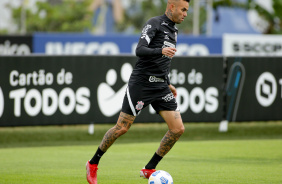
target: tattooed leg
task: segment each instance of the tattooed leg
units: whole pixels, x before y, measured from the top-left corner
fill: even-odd
[[[106,152],[109,147],[114,143],[116,139],[127,132],[131,126],[135,119],[135,116],[134,116],[121,112],[119,116],[118,120],[115,126],[108,130],[104,136],[102,141],[99,147],[103,152]]]
[[[177,141],[180,137],[183,134],[179,132],[177,132],[179,131],[175,132],[172,130],[168,130],[167,132],[161,141],[161,143],[156,153],[160,156],[163,157],[167,154]]]
[[[160,114],[163,117],[167,124],[169,129],[161,141],[160,145],[156,153],[160,156],[165,156],[179,139],[180,137],[184,132],[184,126],[181,117],[180,112],[176,111],[161,111]]]

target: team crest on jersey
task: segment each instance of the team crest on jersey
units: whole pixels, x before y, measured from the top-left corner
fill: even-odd
[[[136,107],[137,110],[141,110],[143,108],[144,104],[144,102],[140,101],[138,101]]]

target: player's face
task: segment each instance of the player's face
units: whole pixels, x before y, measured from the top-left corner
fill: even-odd
[[[176,24],[180,24],[184,19],[187,15],[187,12],[189,8],[189,4],[188,2],[183,0],[180,0],[176,2],[174,7],[173,8],[172,19]]]

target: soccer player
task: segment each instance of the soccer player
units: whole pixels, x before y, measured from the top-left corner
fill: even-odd
[[[178,29],[175,26],[175,24],[180,24],[187,15],[190,0],[168,0],[165,14],[160,16],[154,17],[148,20],[144,27],[136,49],[136,53],[138,60],[131,75],[123,102],[122,109],[117,122],[115,126],[108,130],[104,136],[94,156],[86,163],[87,177],[87,181],[91,184],[97,184],[97,172],[100,159],[108,149],[115,141],[119,137],[127,132],[142,109],[151,104],[157,113],[160,114],[167,124],[169,129],[162,139],[159,147],[145,167],[140,172],[140,177],[149,178],[152,173],[156,171],[155,169],[157,165],[161,160],[170,150],[184,132],[184,127],[177,103],[175,98],[177,94],[176,88],[170,84],[168,75],[170,70],[171,61],[176,52],[176,46]]]

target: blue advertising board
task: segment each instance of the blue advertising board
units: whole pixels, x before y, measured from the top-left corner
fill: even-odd
[[[38,53],[52,55],[82,55],[105,54],[109,55],[126,54],[135,54],[135,49],[139,39],[139,35],[105,35],[105,36],[85,34],[58,34],[38,33],[34,34],[33,45],[33,52]],[[177,55],[182,56],[204,56],[209,55],[222,54],[222,37],[196,37],[180,35],[178,37],[177,51]]]

